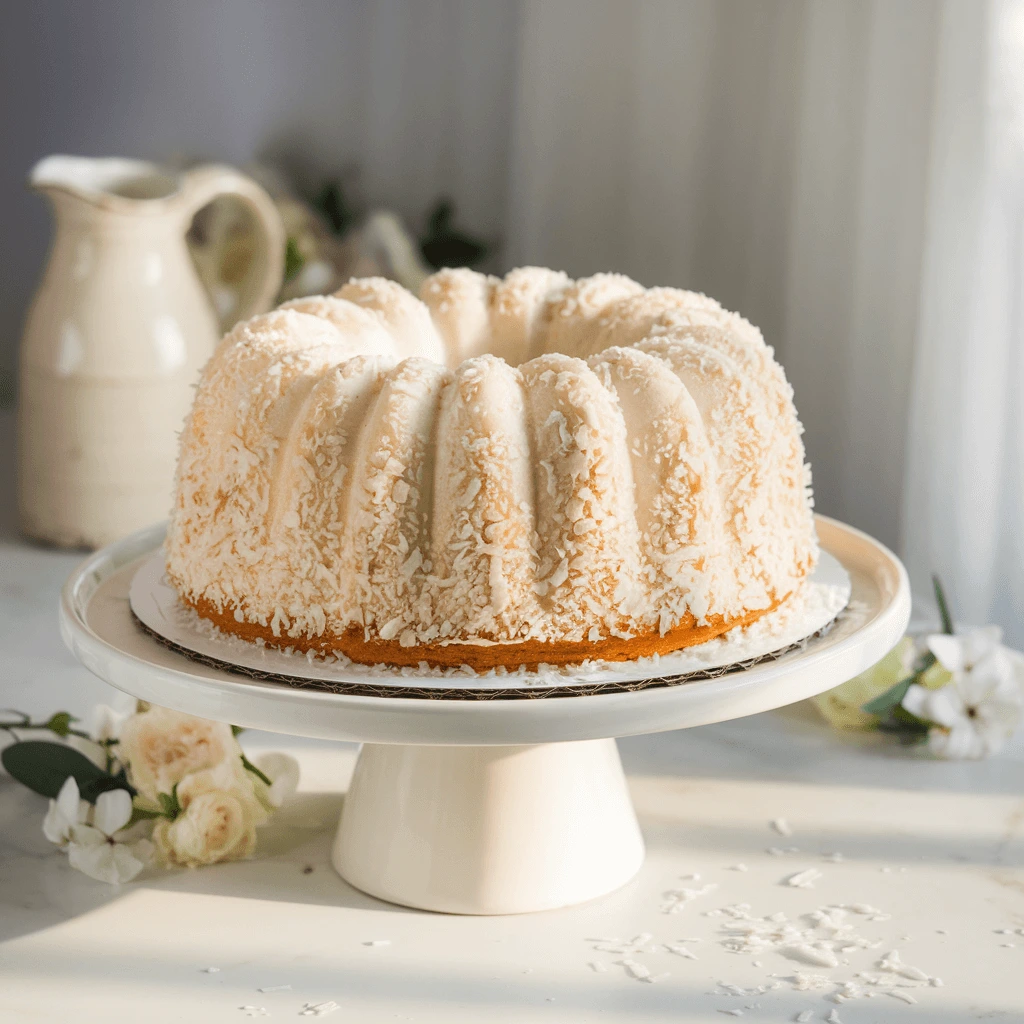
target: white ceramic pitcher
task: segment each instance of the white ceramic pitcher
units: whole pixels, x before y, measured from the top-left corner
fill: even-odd
[[[59,545],[97,547],[167,516],[170,507],[178,434],[191,401],[193,382],[219,340],[220,324],[186,247],[185,234],[196,212],[216,197],[228,193],[244,201],[260,225],[261,245],[236,315],[240,320],[270,307],[282,283],[285,232],[273,201],[257,184],[227,166],[207,166],[176,175],[142,161],[54,156],[42,160],[31,172],[30,185],[49,196],[56,218],[56,234],[44,275],[29,312],[21,350],[19,396],[19,507],[24,533]]]

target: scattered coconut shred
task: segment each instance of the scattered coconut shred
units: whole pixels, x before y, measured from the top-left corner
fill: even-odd
[[[753,966],[762,967],[772,953],[793,965],[788,973],[770,972],[763,983],[752,987],[719,980],[712,994],[736,1000],[780,990],[814,993],[834,1004],[823,1019],[830,1024],[843,1024],[836,1006],[855,1000],[884,996],[910,1005],[918,1002],[916,990],[942,986],[943,981],[919,967],[904,962],[896,949],[880,952],[885,940],[861,934],[860,926],[890,921],[892,916],[867,902],[830,903],[795,915],[779,911],[762,917],[753,913],[750,903],[729,904],[703,911],[701,916],[716,919],[717,934],[713,940],[727,953],[755,958]],[[630,938],[607,937],[587,939],[594,951],[614,955],[614,960],[592,960],[587,965],[594,973],[607,973],[612,966],[620,968],[627,979],[651,985],[671,975],[643,958],[668,954],[688,961],[701,959],[692,948],[703,941],[698,937],[660,939],[650,932],[641,932]],[[669,915],[687,912],[694,901],[712,895],[719,886],[709,883],[697,888],[675,888],[663,893],[660,910]],[[823,875],[810,867],[782,880],[787,888],[808,889]],[[720,1014],[740,1017],[761,1005],[754,1003],[718,1009]],[[806,1008],[790,1018],[799,1024],[812,1020],[815,1011]],[[864,969],[856,969],[851,960],[860,956]],[[788,829],[782,818],[771,824],[779,832],[779,824]],[[700,875],[690,874],[683,878],[699,882]]]
[[[322,1017],[340,1009],[340,1005],[335,1000],[330,1000],[318,1003],[305,1003],[303,1007],[299,1012],[299,1016],[305,1016]]]
[[[821,872],[813,868],[808,868],[785,878],[782,883],[791,887],[806,888],[813,888],[816,881],[823,877]]]

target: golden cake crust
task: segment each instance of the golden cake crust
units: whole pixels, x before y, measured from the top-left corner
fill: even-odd
[[[713,616],[700,626],[692,614],[663,635],[655,630],[630,638],[609,637],[594,641],[567,642],[527,640],[522,642],[423,644],[404,647],[396,640],[366,639],[364,629],[353,626],[340,635],[328,633],[315,637],[276,635],[270,627],[237,620],[231,607],[219,610],[208,600],[184,601],[223,632],[251,641],[262,641],[268,646],[324,655],[339,653],[360,665],[386,665],[394,667],[417,667],[422,664],[443,669],[467,666],[477,671],[488,671],[499,667],[537,670],[540,665],[570,665],[592,660],[619,662],[671,653],[706,642],[734,628],[749,625],[778,607],[783,601],[774,601],[769,607],[749,612],[728,620],[720,616]]]

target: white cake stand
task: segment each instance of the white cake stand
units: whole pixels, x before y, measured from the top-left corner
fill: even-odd
[[[140,628],[129,609],[128,590],[134,572],[162,543],[163,525],[144,530],[91,556],[67,581],[60,603],[61,634],[87,669],[123,691],[153,703],[244,726],[311,737],[363,741],[331,856],[334,866],[348,882],[367,893],[395,903],[437,911],[474,914],[513,913],[563,907],[610,892],[630,879],[642,864],[644,848],[613,737],[680,729],[753,714],[809,697],[845,681],[880,659],[903,635],[911,613],[907,576],[897,557],[868,536],[833,520],[817,517],[820,542],[850,572],[852,604],[829,631],[779,659],[703,681],[580,696],[473,700],[340,694],[247,678],[225,669],[201,664],[165,646]]]

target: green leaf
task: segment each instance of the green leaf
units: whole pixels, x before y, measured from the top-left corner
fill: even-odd
[[[288,236],[286,243],[284,277],[285,282],[290,281],[299,273],[306,262],[306,258],[300,251],[297,240],[294,237]]]
[[[251,762],[248,759],[244,753],[241,753],[241,760],[244,768],[254,774],[269,787],[273,785],[269,777]]]
[[[932,724],[917,717],[901,706],[895,706],[883,717],[878,726],[880,731],[895,735],[905,744],[919,743],[926,739]]]
[[[104,792],[120,789],[127,790],[132,797],[136,796],[136,791],[129,783],[125,772],[123,768],[115,775],[105,772],[95,779],[80,785],[80,796],[91,803],[95,803],[98,797]]]
[[[948,604],[940,578],[937,574],[933,574],[932,577],[934,592],[940,615],[943,633],[950,635],[954,635],[954,627]]]
[[[47,722],[45,727],[60,737],[65,737],[69,734],[71,723],[78,720],[65,711],[54,713]]]
[[[429,216],[425,234],[419,241],[420,250],[425,260],[436,269],[443,267],[471,267],[481,262],[488,253],[488,246],[484,241],[454,227],[455,207],[449,199],[440,199]]]
[[[874,699],[862,705],[862,710],[866,713],[879,716],[883,716],[892,708],[900,705],[910,686],[915,681],[915,676],[911,675],[898,682]]]
[[[243,727],[236,725],[231,725],[232,736],[236,737],[238,736],[245,731],[245,727]]]
[[[915,676],[920,676],[937,663],[937,660],[930,650],[924,650],[915,661],[913,667],[913,672]]]
[[[170,794],[162,793],[157,794],[161,807],[161,816],[174,820],[181,813],[182,809],[177,795],[178,785],[176,782]]]
[[[126,827],[130,827],[140,821],[156,819],[165,816],[160,812],[155,810],[133,806],[131,817]]]
[[[454,206],[450,199],[442,198],[437,203],[428,218],[427,233],[431,236],[447,234],[451,229],[451,224],[454,218]]]
[[[336,235],[342,236],[351,228],[355,220],[355,213],[348,204],[340,181],[333,181],[325,184],[312,203],[313,207],[323,216]]]
[[[108,785],[104,780],[114,779],[79,752],[63,744],[44,740],[21,741],[6,747],[0,754],[0,760],[9,774],[18,781],[40,795],[55,799],[67,778],[71,775],[75,778],[82,796],[87,799],[86,793],[95,791],[97,786],[111,788],[128,788],[121,785]]]
[[[905,636],[885,657],[858,675],[834,688],[812,698],[814,704],[827,722],[835,728],[844,730],[873,728],[877,726],[877,716],[865,713],[862,706],[888,690],[897,682],[905,678],[908,673],[907,662],[913,651],[913,640]]]

